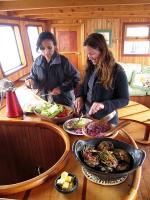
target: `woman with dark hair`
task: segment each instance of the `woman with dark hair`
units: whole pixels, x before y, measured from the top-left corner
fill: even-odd
[[[55,36],[50,32],[42,32],[39,36],[39,37],[37,41],[37,52],[40,48],[42,54],[38,57],[36,59],[32,66],[32,68],[29,76],[26,80],[25,82],[28,87],[33,88],[39,89],[41,96],[48,100],[48,96],[52,94],[53,100],[57,103],[63,104],[66,105],[71,106],[73,105],[74,95],[73,90],[76,86],[80,79],[79,74],[79,73],[73,66],[65,56],[61,55],[57,52],[57,44]]]
[[[87,67],[85,76],[79,92],[75,101],[75,106],[79,114],[82,111],[87,113],[97,119],[101,119],[107,115],[112,114],[113,118],[112,117],[111,123],[117,124],[118,120],[118,116],[116,110],[128,104],[129,99],[128,88],[128,84],[125,72],[121,66],[115,62],[115,60],[112,54],[109,50],[106,43],[104,36],[101,34],[96,33],[92,33],[85,39],[84,44],[85,50],[87,54]]]

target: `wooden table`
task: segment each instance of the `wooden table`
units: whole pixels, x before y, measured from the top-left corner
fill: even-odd
[[[141,132],[141,133],[137,138],[137,134],[135,138],[134,136],[132,137],[138,142],[144,144],[150,144],[150,138],[149,140],[150,130],[150,109],[143,105],[133,101],[130,101],[128,105],[125,107],[118,110],[119,118],[120,119],[127,119],[143,124],[145,127],[145,132]],[[33,102],[41,100],[41,99],[30,90],[24,86],[21,86],[23,87],[18,88],[16,92],[20,103],[21,103],[22,108],[25,105],[30,103]],[[40,120],[39,118],[31,116],[23,116],[23,120]],[[6,117],[5,112],[5,106],[0,112],[0,118]]]
[[[11,195],[7,198],[20,199],[26,199],[33,200],[31,199],[41,200],[56,199],[61,200],[65,200],[69,199],[74,200],[93,200],[91,199],[100,200],[110,200],[110,196],[112,200],[131,200],[135,198],[139,186],[141,175],[141,168],[138,168],[133,174],[129,175],[125,182],[119,185],[115,186],[103,186],[95,184],[87,180],[84,176],[81,170],[81,166],[74,156],[71,152],[69,161],[63,170],[70,171],[78,177],[79,181],[79,186],[77,190],[72,194],[64,195],[56,191],[54,187],[54,181],[56,177],[53,177],[43,184],[31,190],[19,193],[20,194]],[[146,107],[134,102],[130,102],[127,107],[119,110],[119,117],[122,119],[130,119],[128,117],[138,113],[137,112],[137,108],[140,109],[139,113],[150,111]],[[17,90],[17,95],[22,106],[26,103],[30,103],[34,100],[39,100],[39,97],[35,96],[29,89],[22,87]],[[21,118],[14,119],[6,117],[6,111],[4,107],[0,112],[0,119],[10,120],[41,121],[39,118],[32,115],[25,115]],[[130,136],[123,133],[121,133],[117,136],[117,140],[118,139],[131,143],[136,147],[137,147],[134,141]],[[87,139],[82,136],[82,138],[75,136],[70,135],[70,139],[71,143],[78,139]]]
[[[82,172],[81,167],[81,166],[74,156],[71,152],[69,159],[69,161],[63,170],[70,172],[74,174],[78,177],[79,183],[79,185],[76,191],[70,194],[65,195],[58,192],[54,187],[54,183],[56,176],[55,176],[51,178],[46,182],[39,186],[30,190],[16,194],[7,196],[4,197],[9,198],[15,199],[34,200],[47,200],[51,199],[64,200],[93,200],[91,199],[100,200],[110,200],[110,196],[112,200],[131,200],[135,199],[136,194],[139,187],[139,185],[141,177],[141,167],[137,169],[134,173],[130,174],[124,182],[118,185],[112,186],[104,186],[92,183],[92,182],[86,179]],[[137,147],[133,139],[124,135],[124,136],[120,134],[117,138],[118,140],[125,141],[132,144],[136,147]],[[70,136],[71,145],[75,140],[81,139],[81,137],[74,136]],[[87,139],[83,136],[82,139]]]
[[[150,109],[143,105],[136,102],[130,101],[128,105],[127,106],[123,108],[118,110],[119,115],[119,119],[128,119],[134,122],[137,122],[144,125],[145,127],[145,133],[141,133],[141,136],[140,134],[138,138],[136,135],[136,138],[133,137],[136,141],[137,142],[144,144],[150,144],[149,136],[150,134]]]

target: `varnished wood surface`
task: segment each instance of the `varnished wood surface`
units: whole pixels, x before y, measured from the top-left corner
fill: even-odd
[[[148,96],[133,96],[129,98],[131,99],[129,100],[134,101],[146,106],[146,107],[150,108],[150,96],[146,95]]]
[[[74,200],[76,198],[73,198],[75,194],[65,195],[63,195],[55,191],[55,189],[53,186],[54,181],[55,177],[51,179],[46,183],[30,191],[30,190],[26,192],[20,193],[13,195],[9,196],[9,198],[16,199],[36,200],[37,199],[43,200],[50,199],[54,199],[54,198],[66,200],[67,199]],[[147,157],[143,165],[142,170],[142,175],[139,188],[136,196],[135,200],[150,200],[150,174],[149,170],[150,162],[150,150],[148,146],[146,146],[138,144],[138,147],[146,151],[147,155]],[[143,133],[144,128],[145,127],[139,124],[132,123],[124,129],[132,136],[135,134],[139,134],[140,135],[142,131]],[[75,174],[79,177],[83,178],[83,174],[79,175],[75,169],[77,163],[76,159],[73,158],[75,157],[71,157],[68,164],[63,170],[65,170],[73,172],[72,170],[73,168]],[[93,190],[91,191],[90,189],[90,191],[94,196],[94,199],[101,200],[101,198],[100,194],[103,194],[105,186],[98,190],[98,198],[95,193],[95,195],[94,195],[95,191],[95,184],[90,184],[94,186],[91,186]],[[82,187],[84,179],[82,179],[79,184],[79,187],[76,192],[79,192],[80,194],[81,195],[82,191],[87,192],[87,188],[85,186],[81,192],[80,186],[81,187]],[[81,200],[85,200],[89,198],[87,195],[88,194],[89,196],[89,192],[84,195],[77,199]],[[73,136],[70,136],[71,140],[73,140]],[[41,187],[42,192],[39,192]],[[74,138],[78,139],[78,136]],[[108,190],[112,187],[110,186]],[[110,194],[110,190],[109,193],[110,196],[112,193]],[[56,192],[55,196],[54,192]],[[53,196],[50,195],[53,194]],[[71,163],[71,168],[70,166]],[[98,185],[97,188],[99,187]],[[114,199],[117,200],[119,199]]]
[[[51,199],[53,196],[52,200],[56,198],[60,200],[68,198],[68,197],[73,200],[74,199],[80,199],[84,200],[89,199],[91,194],[92,199],[99,199],[101,198],[95,194],[97,193],[102,195],[101,200],[103,196],[106,192],[109,196],[109,198],[113,194],[117,195],[119,196],[115,196],[115,200],[119,200],[122,199],[122,195],[128,191],[129,187],[131,187],[132,177],[128,178],[126,188],[125,186],[126,182],[118,186],[109,187],[109,189],[106,189],[106,187],[96,185],[88,181],[84,178],[80,167],[78,163],[75,159],[73,155],[71,155],[70,159],[67,165],[64,169],[64,170],[69,171],[77,175],[80,181],[78,189],[75,193],[66,196],[61,194],[57,192],[53,186],[54,181],[55,177],[47,182],[36,188],[30,191],[25,192],[19,194],[8,196],[11,198],[24,199],[22,198],[29,199]],[[125,128],[132,136],[137,135],[143,136],[144,125],[138,124],[130,123],[132,124],[126,127],[128,128]],[[142,188],[139,189],[138,196],[138,200],[149,200],[149,193],[147,189],[144,193],[143,193],[145,181],[144,184],[142,179]],[[133,103],[132,100],[126,108],[134,111],[131,115],[131,117],[134,112],[135,115],[135,112],[134,105],[137,109],[137,114],[138,112],[138,104],[140,109],[142,108],[142,112],[144,112],[143,110],[143,106],[139,105],[138,103],[134,102]],[[29,121],[39,121],[41,120],[33,115],[29,116],[23,116],[22,120]],[[5,113],[5,108],[0,111],[0,119],[5,118],[6,122],[8,120],[21,120],[19,119],[10,119],[6,118]],[[28,91],[28,89],[21,87],[17,92],[18,95],[21,95],[23,91],[26,95]],[[27,103],[27,99],[30,103],[30,97],[33,101],[33,98],[32,93],[29,92],[28,98],[25,98]],[[124,112],[120,111],[123,109],[119,109],[119,116],[125,117]],[[78,137],[73,136],[75,137],[70,136],[71,143],[74,140],[78,138]],[[122,194],[117,193],[121,191],[122,190],[118,189],[118,188],[122,188],[123,189]],[[22,98],[22,104],[24,97],[19,97]],[[147,113],[147,109],[145,106],[145,110]],[[145,173],[144,175],[145,177],[147,175]],[[116,190],[113,188],[117,188],[117,189]],[[144,148],[147,150],[145,146]],[[148,178],[146,177],[146,181]],[[147,184],[147,188],[149,188],[148,186]],[[78,166],[77,168],[75,167]],[[123,185],[124,187],[121,186]],[[141,195],[142,192],[142,197]]]
[[[56,176],[50,179],[45,183],[35,188],[30,191],[27,199],[30,200],[34,199],[39,200],[43,199],[44,200],[52,199],[65,200],[69,199],[74,200],[78,199],[85,200],[89,200],[93,199],[100,200],[98,199],[105,200],[110,200],[110,196],[111,196],[111,200],[129,200],[133,199],[133,195],[134,197],[137,189],[138,189],[140,180],[141,172],[141,168],[140,168],[134,173],[128,176],[128,177],[124,183],[114,186],[102,186],[91,182],[86,179],[83,174],[79,163],[75,158],[73,154],[71,154],[69,161],[63,170],[70,172],[71,172],[77,176],[79,180],[79,185],[77,189],[74,193],[66,195],[59,193],[54,187],[54,181],[56,177]],[[23,198],[25,195],[25,193],[21,193],[23,194],[18,194],[9,196],[9,198]],[[72,144],[76,139],[85,139],[87,138],[83,137],[70,136],[70,140]],[[118,136],[118,139],[127,141],[133,143],[125,136]],[[16,196],[19,195],[21,196]]]
[[[142,175],[140,183],[140,186],[137,195],[136,200],[150,200],[150,172],[149,168],[150,164],[150,147],[147,145],[139,144],[138,142],[138,147],[146,151],[146,158],[142,168]],[[132,123],[124,129],[128,132],[129,134],[131,130],[131,136],[136,139],[137,138],[142,138],[142,134],[145,130],[145,126],[135,122],[133,123]]]
[[[34,177],[47,170],[55,164],[60,158],[63,154],[65,150],[65,144],[63,139],[56,131],[52,129],[48,129],[45,127],[41,127],[37,124],[33,124],[33,126],[29,125],[25,122],[24,126],[17,123],[16,124],[12,123],[5,123],[0,121],[0,130],[1,128],[0,137],[0,178],[0,185],[14,184],[23,181],[25,181]],[[56,148],[58,144],[59,148]]]
[[[30,122],[19,120],[18,121],[0,120],[0,176],[0,195],[5,195],[27,190],[39,185],[48,179],[48,177],[52,176],[61,170],[65,165],[68,159],[68,155],[70,150],[70,142],[68,137],[62,129],[55,125],[50,123],[42,122],[43,123],[30,121]]]

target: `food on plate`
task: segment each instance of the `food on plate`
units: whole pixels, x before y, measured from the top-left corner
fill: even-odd
[[[56,185],[58,185],[62,188],[60,189],[67,190],[72,190],[72,189],[74,186],[74,178],[76,178],[67,172],[66,171],[62,172],[60,177],[58,180],[57,178]]]
[[[103,172],[107,173],[116,172],[120,172],[128,170],[131,166],[132,162],[132,158],[127,151],[126,151],[122,149],[116,149],[112,143],[108,141],[102,141],[104,142],[100,142],[97,146],[85,145],[82,151],[81,150],[81,154],[83,158],[85,163],[89,166],[93,168],[95,168]]]
[[[72,130],[78,128],[83,128],[81,127],[85,126],[86,122],[87,124],[86,119],[82,118],[81,119],[71,120],[66,124],[66,127],[68,130]]]
[[[35,111],[40,114],[44,116],[51,117],[51,118],[56,117],[66,117],[70,114],[70,110],[69,110],[64,106],[59,104],[53,103],[55,104],[49,104],[51,103],[44,102],[44,103],[36,105],[35,107]]]
[[[90,122],[85,126],[83,131],[84,131],[85,134],[90,136],[93,137],[102,137],[106,134],[104,133],[108,131],[111,129],[111,124],[109,122],[105,121],[100,122],[96,121],[91,121],[93,122]]]
[[[66,130],[73,131],[75,134],[80,135],[82,134],[82,129],[89,121],[89,119],[83,118],[76,118],[72,119],[66,122],[65,125],[64,124]]]

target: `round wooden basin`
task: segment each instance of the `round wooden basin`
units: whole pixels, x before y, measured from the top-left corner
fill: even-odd
[[[56,125],[46,122],[38,122],[16,121],[0,121],[0,194],[10,194],[15,193],[29,189],[39,185],[44,182],[47,178],[56,174],[65,166],[70,148],[70,144],[69,139],[65,132],[60,128]]]

